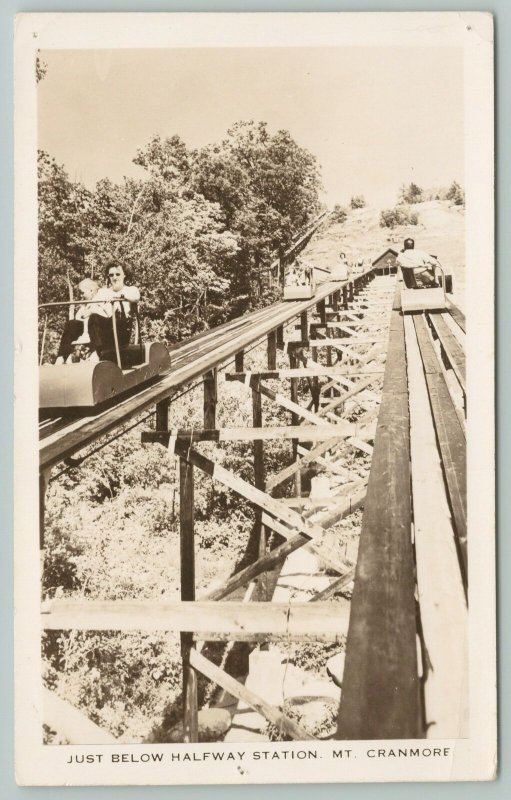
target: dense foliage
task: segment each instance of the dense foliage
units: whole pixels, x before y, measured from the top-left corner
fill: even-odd
[[[116,184],[105,177],[90,192],[82,184],[70,180],[64,168],[46,153],[39,154],[39,271],[40,303],[68,299],[70,288],[86,275],[102,280],[103,266],[114,255],[141,290],[143,320],[147,330],[169,343],[276,299],[268,283],[268,267],[278,247],[285,247],[318,214],[320,181],[315,157],[297,144],[286,130],[270,134],[265,123],[239,122],[230,129],[222,142],[191,151],[177,135],[164,139],[156,136],[136,154],[133,161],[145,170],[146,178]]]

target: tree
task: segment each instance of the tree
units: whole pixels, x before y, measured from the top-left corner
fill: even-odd
[[[90,194],[81,183],[71,183],[64,168],[43,151],[39,151],[38,158],[38,253],[39,296],[40,302],[67,299],[69,281],[75,283],[83,276],[86,250],[85,242],[86,236],[85,214],[90,202]]]
[[[404,185],[401,186],[400,193],[399,202],[413,204],[422,202],[423,198],[423,190],[418,186],[415,183],[411,182],[408,186]]]
[[[465,195],[464,191],[460,185],[454,180],[447,192],[446,197],[447,199],[452,201],[455,205],[459,205],[461,206],[465,205]]]
[[[298,232],[316,215],[319,205],[320,178],[315,157],[296,143],[288,132],[283,130],[270,135],[266,123],[238,122],[228,131],[227,136],[220,144],[207,146],[195,153],[192,171],[192,186],[209,200],[218,203],[224,211],[227,225],[237,238],[239,249],[232,266],[232,285],[239,302],[233,306],[233,313],[242,313],[247,308],[257,303],[258,288],[261,278],[261,264],[268,263],[279,246],[286,248]]]

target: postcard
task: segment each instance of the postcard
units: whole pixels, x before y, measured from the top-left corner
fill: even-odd
[[[20,785],[139,785],[492,780],[496,773],[496,727],[494,370],[493,21],[491,14],[462,12],[364,13],[112,13],[20,14],[15,21],[15,568],[16,779]]]

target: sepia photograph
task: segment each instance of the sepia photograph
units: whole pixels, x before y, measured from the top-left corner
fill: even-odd
[[[18,16],[16,76],[16,327],[23,343],[16,368],[16,493],[17,673],[18,781],[23,784],[165,783],[489,779],[495,776],[495,611],[494,600],[492,16],[486,14],[45,14]]]

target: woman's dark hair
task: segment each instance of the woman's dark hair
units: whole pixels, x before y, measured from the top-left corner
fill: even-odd
[[[124,266],[119,261],[114,258],[109,258],[106,263],[104,269],[104,276],[107,284],[109,284],[109,270],[113,267],[121,268],[124,273],[124,281],[128,286],[130,283],[130,277]]]

